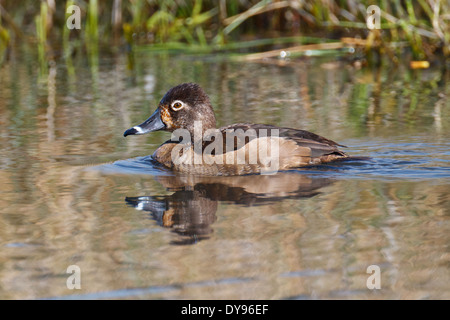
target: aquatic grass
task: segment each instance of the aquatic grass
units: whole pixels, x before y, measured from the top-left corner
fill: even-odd
[[[11,37],[10,33],[12,33],[19,39],[23,39],[23,33],[21,29],[15,21],[2,5],[1,1],[0,3],[0,27],[8,32],[8,42]],[[7,31],[11,29],[12,32]],[[5,23],[4,27],[2,24]]]
[[[4,60],[6,53],[6,52],[10,39],[9,31],[4,27],[2,26],[2,22],[1,13],[0,15],[0,66],[1,66]]]
[[[86,14],[83,24],[84,29],[80,38],[88,52],[95,52],[97,45],[121,44],[120,37],[131,49],[136,45],[154,45],[160,50],[160,44],[167,44],[167,51],[173,50],[171,44],[176,42],[185,43],[189,51],[201,48],[200,52],[217,50],[218,47],[240,43],[244,39],[250,40],[267,39],[269,34],[275,40],[278,36],[309,35],[321,35],[325,43],[331,38],[338,42],[344,33],[347,38],[359,38],[367,41],[364,46],[357,46],[366,57],[387,55],[395,61],[401,61],[400,57],[406,53],[413,60],[433,60],[450,57],[450,2],[437,0],[432,1],[424,0],[381,0],[374,3],[381,8],[381,30],[368,30],[365,19],[367,7],[375,2],[368,0],[357,1],[353,0],[342,1],[314,0],[297,1],[253,0],[196,0],[192,1],[172,0],[119,0],[109,1],[87,0],[69,0],[56,2],[56,9],[48,6],[54,1],[41,1],[39,7],[33,0],[23,0],[19,5],[14,2],[10,2],[0,5],[0,12],[3,19],[1,28],[4,40],[8,31],[8,42],[2,40],[3,46],[18,42],[22,32],[28,35],[30,30],[26,16],[32,13],[36,26],[35,39],[40,45],[39,49],[41,57],[45,41],[61,39],[67,49],[68,33],[64,28],[48,28],[53,24],[62,24],[66,21],[58,17],[60,6],[66,7],[71,3],[79,5]],[[47,12],[45,18],[41,11],[46,8]],[[46,27],[45,33],[41,25]]]
[[[96,0],[90,0],[87,12],[87,20],[86,29],[87,43],[89,43],[94,42],[94,43],[98,42],[98,1]]]
[[[91,74],[93,81],[93,85],[96,87],[98,84],[99,70],[99,40],[98,36],[99,32],[98,19],[98,15],[99,9],[97,0],[90,0],[88,8],[85,39],[86,43],[86,47],[89,59]],[[97,90],[94,91],[97,92]]]
[[[294,44],[298,45],[307,44],[311,45],[318,44],[318,46],[309,48],[305,47],[304,50],[297,50],[297,51],[318,50],[329,50],[333,48],[327,48],[327,43],[335,43],[336,41],[332,39],[327,39],[316,37],[310,37],[298,36],[296,37],[268,38],[246,41],[232,42],[224,44],[218,44],[207,46],[197,45],[193,44],[193,45],[178,41],[159,44],[144,45],[140,45],[135,48],[135,52],[155,52],[153,53],[167,52],[189,54],[205,54],[220,53],[232,55],[238,59],[244,60],[247,55],[252,55],[247,51],[253,52],[259,48],[278,46],[283,46],[289,44]],[[264,54],[268,57],[277,56],[282,51],[287,49],[286,48],[277,50],[278,54],[267,54],[263,52],[260,54]],[[290,51],[293,57],[296,54],[296,49]],[[337,46],[341,48],[345,45],[341,44]]]
[[[145,0],[135,0],[133,1],[129,1],[130,8],[132,19],[131,24],[136,27],[136,26],[140,26],[144,21],[145,20],[144,15],[145,12],[144,9],[146,2]],[[164,6],[164,2],[162,1],[158,1],[158,5]]]
[[[158,10],[152,14],[145,24],[148,31],[155,35],[155,42],[163,43],[169,41],[184,40],[191,45],[198,44],[205,46],[207,45],[207,41],[203,25],[205,24],[215,16],[218,12],[218,8],[213,8],[210,10],[202,12],[202,0],[196,0],[193,7],[190,15],[184,15],[187,11],[181,10],[184,14],[179,16],[175,15],[176,8],[170,7],[167,3]]]
[[[47,24],[48,10],[48,6],[46,2],[41,2],[40,9],[40,14],[35,17],[35,22],[37,39],[38,57],[40,67],[39,70],[40,79],[43,80],[45,79],[48,72],[46,52],[47,48]]]
[[[63,28],[63,32],[62,41],[63,45],[64,59],[68,72],[69,80],[73,83],[75,75],[75,71],[72,59],[72,55],[75,49],[80,47],[78,39],[70,39],[70,37],[72,30],[70,29],[64,23]],[[65,14],[65,22],[71,14],[67,12],[69,7],[75,4],[72,0],[66,1]]]
[[[273,5],[271,0],[262,0],[247,10],[234,16],[224,19],[223,23],[228,26],[226,26],[223,31],[224,34],[228,34],[230,33],[246,20],[255,15],[267,11],[272,10],[272,8],[268,8],[269,5]],[[287,1],[283,1],[283,6],[285,2]]]

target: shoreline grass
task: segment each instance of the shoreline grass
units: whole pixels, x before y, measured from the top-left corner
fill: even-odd
[[[202,52],[227,51],[234,53],[248,50],[249,60],[271,56],[270,51],[283,49],[283,45],[301,46],[321,43],[338,42],[346,46],[356,46],[368,58],[373,55],[396,57],[395,61],[401,61],[406,54],[410,60],[447,60],[450,55],[450,2],[437,0],[353,1],[325,1],[227,0],[192,0],[115,0],[111,1],[83,0],[56,1],[52,0],[25,0],[18,3],[0,1],[0,63],[9,46],[23,42],[33,45],[37,44],[40,60],[48,58],[48,52],[53,47],[63,46],[66,59],[79,50],[68,42],[75,42],[92,56],[98,55],[98,46],[132,46],[141,45],[150,50],[159,51],[163,50],[172,51]],[[381,30],[369,30],[365,22],[367,6],[377,4],[381,10]],[[69,30],[65,25],[67,17],[66,8],[72,4],[81,7],[81,30]],[[351,43],[343,41],[342,38],[355,39]],[[297,39],[301,42],[290,41],[286,39]],[[325,45],[317,50],[327,50]],[[284,50],[296,51],[286,46]]]

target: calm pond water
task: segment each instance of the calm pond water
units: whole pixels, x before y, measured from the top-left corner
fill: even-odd
[[[0,69],[0,267],[0,299],[79,298],[174,299],[449,299],[450,181],[450,75],[438,67],[413,71],[403,67],[388,66],[378,69],[358,68],[343,60],[310,58],[284,64],[264,63],[240,63],[200,56],[153,55],[141,50],[135,54],[133,69],[125,54],[102,56],[97,67],[82,58],[68,65],[61,58],[42,71],[35,57],[18,51]],[[177,83],[194,81],[200,84],[210,96],[220,125],[241,122],[267,123],[309,130],[346,145],[348,154],[371,158],[295,170],[274,175],[217,178],[180,175],[152,165],[148,156],[171,135],[163,132],[124,138],[124,130],[143,121],[150,115],[165,92]],[[69,265],[79,266],[81,273],[81,290],[66,287]],[[367,285],[369,265],[379,266],[381,290],[369,290]]]

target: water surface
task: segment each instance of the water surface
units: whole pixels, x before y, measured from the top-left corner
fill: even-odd
[[[402,67],[386,66],[378,69],[356,68],[349,62],[310,58],[281,65],[272,63],[238,63],[192,56],[151,55],[141,51],[134,56],[135,65],[131,69],[125,54],[103,56],[98,66],[83,58],[74,61],[73,70],[62,60],[57,60],[46,70],[40,70],[35,57],[18,52],[0,68],[0,179],[0,298],[7,299],[97,299],[101,298],[168,299],[449,299],[450,118],[449,75],[439,68],[412,71]],[[124,130],[143,121],[152,113],[163,94],[173,85],[191,81],[199,83],[210,95],[220,125],[241,122],[266,123],[309,130],[348,146],[345,151],[351,155],[370,158],[310,167],[269,176],[203,177],[176,174],[153,164],[147,155],[171,136],[163,132],[123,139]],[[81,290],[69,290],[66,285],[68,265],[78,265],[81,270]],[[381,271],[381,290],[369,290],[366,285],[369,265],[378,265]]]

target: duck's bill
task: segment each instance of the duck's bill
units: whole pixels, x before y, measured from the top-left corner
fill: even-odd
[[[162,122],[159,109],[157,109],[146,121],[141,124],[137,126],[135,126],[129,129],[124,132],[124,137],[128,136],[129,135],[138,135],[147,133],[159,130],[165,128],[165,124]]]

